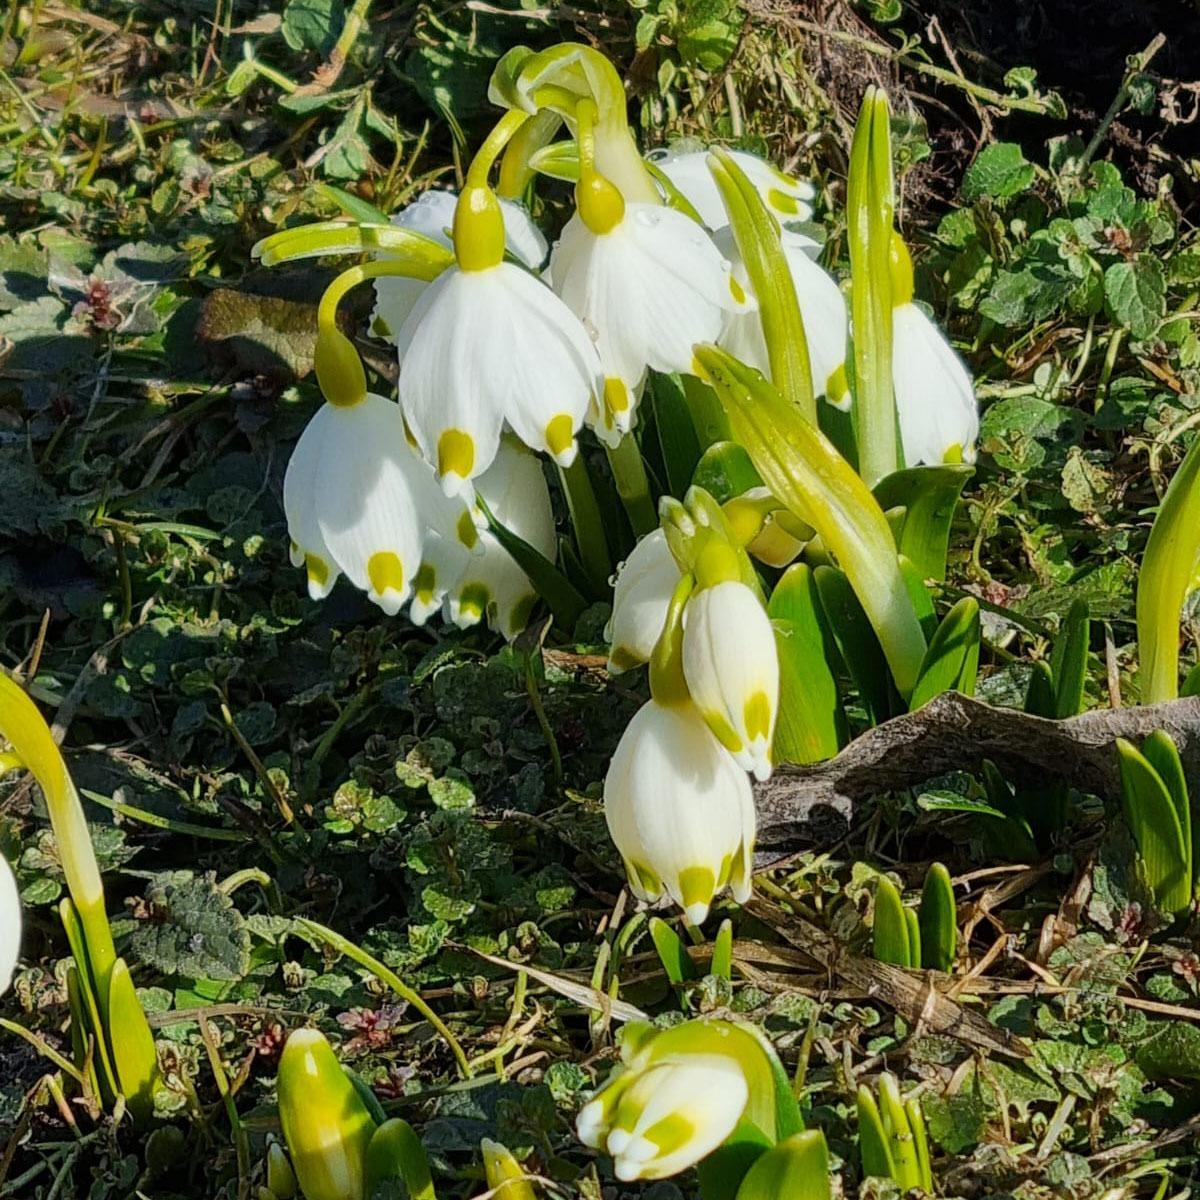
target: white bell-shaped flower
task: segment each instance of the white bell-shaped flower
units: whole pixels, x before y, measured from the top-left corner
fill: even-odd
[[[8,990],[18,961],[22,928],[22,912],[16,880],[6,858],[0,854],[0,996]]]
[[[778,654],[772,624],[760,600],[746,584],[731,580],[701,590],[693,595],[685,608],[682,650],[683,672],[691,697],[710,729],[740,767],[764,781],[772,772],[770,752],[778,706],[779,682]]]
[[[512,641],[525,627],[538,594],[526,574],[490,531],[481,527],[479,535],[482,552],[465,562],[460,578],[446,600],[446,619],[463,629],[486,617],[491,628]],[[514,439],[505,437],[491,466],[476,481],[476,490],[499,522],[552,562],[556,553],[556,533],[551,498],[540,460]]]
[[[893,373],[895,398],[906,465],[974,462],[979,431],[979,413],[972,382],[965,366],[938,328],[921,309],[911,302],[893,309]]]
[[[576,453],[575,436],[594,397],[603,392],[603,380],[595,347],[578,319],[544,282],[512,263],[503,262],[481,269],[447,268],[422,294],[397,335],[401,362],[399,393],[405,418],[425,459],[435,466],[446,494],[470,493],[470,482],[485,471],[495,457],[505,423],[532,449],[548,451],[560,465],[570,465]]]
[[[408,599],[428,550],[439,538],[465,552],[477,543],[477,530],[466,505],[445,498],[429,467],[409,445],[398,405],[370,393],[359,403],[343,406],[326,403],[307,425],[287,466],[283,497],[294,565],[307,567],[309,594],[316,600],[327,595],[342,572],[388,614],[394,616]],[[421,586],[437,589],[427,570]]]
[[[710,230],[719,230],[730,223],[718,186],[708,167],[709,149],[667,149],[652,152],[648,157],[653,166],[660,170],[691,205]],[[782,222],[810,220],[813,212],[811,202],[816,193],[813,185],[785,174],[760,157],[742,150],[728,150],[729,155],[757,189],[765,204]]]
[[[663,628],[670,600],[681,575],[680,569],[671,551],[664,532],[660,527],[642,538],[618,571],[615,582],[612,615],[605,630],[605,637],[610,647],[607,667],[611,673],[617,674],[648,662]]]
[[[615,197],[603,220],[588,219],[586,204],[567,223],[551,254],[550,273],[554,288],[594,338],[607,384],[593,417],[597,434],[613,444],[633,426],[637,394],[648,368],[663,372],[691,372],[695,343],[716,341],[728,313],[740,305],[731,286],[730,266],[704,230],[681,212],[654,204],[624,203]]]
[[[393,224],[424,235],[448,248],[453,248],[451,232],[458,193],[437,189],[428,191],[390,218]],[[372,329],[382,336],[394,338],[421,295],[429,285],[426,281],[399,276],[389,276],[375,280],[376,303],[372,315]],[[548,243],[522,203],[499,197],[499,204],[503,219],[506,252],[533,272],[539,270],[547,257]]]
[[[750,1096],[746,1076],[734,1058],[716,1054],[692,1054],[667,1057],[621,1075],[581,1110],[575,1124],[580,1141],[593,1148],[606,1150],[613,1156],[615,1176],[622,1182],[662,1179],[687,1170],[720,1146],[732,1133],[746,1109]]]
[[[727,886],[740,903],[749,898],[756,820],[750,782],[691,704],[667,705],[652,699],[635,714],[618,744],[604,782],[605,817],[612,838],[625,863],[632,891],[640,898],[653,901],[665,893],[684,910],[695,925],[703,922],[716,895]]]
[[[980,415],[971,378],[960,358],[930,318],[913,301],[913,269],[910,255],[901,237],[893,232],[890,248],[891,287],[893,304],[893,373],[894,393],[905,463],[909,466],[975,461]]]
[[[837,283],[813,258],[810,252],[816,244],[810,238],[784,230],[779,237],[793,282],[807,341],[814,396],[824,396],[839,408],[849,403],[845,369],[848,321],[846,301]],[[751,309],[729,315],[719,343],[725,350],[770,378],[768,353],[758,312]],[[717,243],[733,260],[734,279],[749,292],[750,284],[729,229],[717,234]]]

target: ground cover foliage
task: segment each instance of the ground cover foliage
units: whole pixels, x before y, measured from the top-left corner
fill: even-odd
[[[431,184],[451,185],[488,121],[486,79],[504,49],[574,37],[600,45],[623,69],[645,146],[683,137],[741,143],[816,183],[818,216],[832,222],[823,262],[845,267],[841,206],[850,124],[865,84],[887,84],[896,114],[902,227],[917,260],[918,291],[974,368],[983,409],[980,460],[955,529],[944,608],[969,591],[983,603],[987,639],[978,693],[993,704],[1017,704],[1075,600],[1087,599],[1094,622],[1085,691],[1089,706],[1135,702],[1133,602],[1136,569],[1160,495],[1200,424],[1197,85],[1185,77],[1185,25],[1098,31],[1087,74],[1061,65],[1046,43],[1078,32],[1065,8],[999,32],[973,28],[970,9],[649,2],[513,8],[293,0],[285,6],[48,3],[9,10],[0,49],[0,656],[57,724],[92,823],[119,939],[154,1025],[172,1094],[149,1135],[55,1098],[38,1047],[7,1033],[0,1042],[0,1197],[253,1196],[274,1111],[274,1070],[286,1031],[311,1020],[427,1145],[444,1196],[480,1194],[479,1138],[502,1140],[552,1194],[694,1196],[691,1177],[632,1188],[573,1136],[573,1114],[614,1060],[607,993],[661,1017],[731,1013],[762,1026],[795,1076],[807,1122],[825,1131],[847,1195],[859,1189],[855,1086],[886,1067],[922,1095],[939,1194],[976,1197],[1184,1195],[1195,1179],[1200,977],[1193,923],[1158,913],[1115,807],[1072,792],[1066,827],[1022,843],[998,823],[981,779],[958,771],[862,802],[849,825],[759,878],[759,898],[734,916],[733,981],[709,973],[705,948],[683,981],[670,982],[627,895],[599,804],[600,780],[645,684],[605,677],[599,605],[567,641],[540,625],[506,649],[492,635],[387,621],[348,587],[311,604],[290,565],[279,492],[290,448],[320,399],[312,372],[316,300],[332,273],[310,263],[270,273],[252,267],[250,245],[283,225],[372,206],[388,214]],[[913,895],[936,859],[958,881],[959,982],[940,986],[980,1022],[942,1030],[924,983],[915,998],[802,954],[814,935],[866,956],[877,870]],[[22,970],[2,1014],[52,1046],[63,1045],[66,945],[55,914],[63,873],[34,787],[13,775],[0,784],[0,848],[15,865],[28,919]],[[464,1082],[443,1040],[383,985],[296,924],[302,916],[336,929],[417,987],[463,1042],[475,1072]],[[395,378],[387,347],[362,341],[370,365]],[[1184,614],[1192,663],[1200,612]],[[367,296],[348,316],[364,332]]]

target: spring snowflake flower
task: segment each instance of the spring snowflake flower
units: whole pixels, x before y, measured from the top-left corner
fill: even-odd
[[[663,173],[688,202],[710,230],[717,231],[728,225],[729,221],[718,186],[707,165],[708,149],[678,151],[664,148],[647,156],[652,165]],[[811,203],[816,191],[811,184],[784,174],[762,158],[741,150],[728,150],[729,155],[757,189],[767,207],[781,222],[810,220],[813,213]]]
[[[490,531],[482,527],[479,534],[481,554],[464,557],[461,575],[446,600],[446,619],[464,629],[486,617],[491,628],[511,641],[524,629],[538,594],[526,574]],[[551,561],[556,554],[556,532],[550,495],[540,460],[511,438],[504,438],[492,466],[476,480],[476,491],[500,523]]]
[[[22,913],[16,881],[7,860],[0,854],[0,995],[8,990],[18,961],[22,928]]]
[[[449,249],[454,249],[451,234],[458,195],[450,191],[430,189],[391,218],[393,224],[424,235]],[[398,276],[379,278],[374,283],[376,300],[372,316],[372,327],[380,336],[393,337],[403,325],[417,301],[428,286],[426,281]],[[498,198],[504,225],[506,252],[532,271],[538,271],[546,260],[549,244],[522,204],[506,198]]]
[[[679,581],[681,572],[668,544],[664,531],[660,527],[641,539],[619,570],[615,582],[612,615],[604,634],[610,646],[608,668],[611,673],[616,674],[648,662],[663,628],[672,594]]]
[[[980,417],[972,381],[962,361],[930,318],[913,301],[913,278],[911,258],[899,235],[893,235],[891,243],[893,314],[893,382],[905,463],[910,466],[975,460]]]
[[[845,369],[848,321],[846,301],[837,283],[811,256],[816,244],[811,238],[784,230],[779,236],[795,290],[807,341],[814,396],[823,396],[840,408],[849,403]],[[720,339],[720,345],[742,361],[770,377],[768,353],[758,313],[751,309],[730,315]],[[749,283],[744,266],[737,254],[731,231],[723,230],[717,236],[718,244],[731,256],[735,280],[749,292]]]
[[[341,573],[389,615],[395,615],[410,597],[419,571],[426,564],[422,585],[426,592],[437,593],[436,569],[428,564],[437,561],[439,543],[463,549],[474,547],[478,539],[475,525],[465,505],[448,500],[437,486],[432,471],[408,443],[399,406],[377,395],[369,395],[353,405],[324,404],[305,429],[286,469],[283,498],[294,566],[305,566],[311,598],[325,598]],[[445,587],[425,608],[439,604]]]
[[[608,830],[625,863],[632,891],[640,898],[652,901],[666,894],[685,911],[694,925],[704,921],[715,896],[727,886],[740,903],[749,898],[756,819],[749,778],[721,745],[692,705],[666,705],[652,699],[635,714],[618,744],[605,779],[604,798]]]

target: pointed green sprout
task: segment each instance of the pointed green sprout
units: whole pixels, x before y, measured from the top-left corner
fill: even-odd
[[[12,679],[0,673],[0,736],[10,744],[13,756],[35,776],[44,796],[70,898],[60,908],[77,969],[77,987],[100,1060],[100,1077],[112,1094],[123,1094],[132,1113],[141,1121],[153,1113],[155,1093],[163,1086],[151,1032],[125,963],[118,959],[106,912],[103,886],[81,801],[51,731],[34,703]]]
[[[779,223],[766,207],[758,190],[727,152],[717,148],[709,158],[710,168],[722,195],[734,237],[758,305],[758,315],[768,353],[771,380],[784,399],[795,405],[810,425],[818,422],[807,341],[792,275],[782,249]]]
[[[899,891],[887,875],[879,875],[875,891],[872,955],[879,961],[907,968],[916,968],[920,962],[919,932],[917,944],[913,942],[913,928]]]
[[[1177,747],[1168,734],[1158,730],[1147,738],[1140,751],[1125,739],[1117,739],[1124,815],[1137,846],[1149,886],[1159,907],[1176,916],[1189,908],[1193,894],[1193,838],[1188,789]]]
[[[890,1178],[905,1192],[915,1188],[928,1192],[933,1190],[932,1174],[925,1125],[919,1103],[914,1098],[905,1103],[901,1098],[897,1082],[893,1076],[885,1073],[878,1080],[878,1101],[867,1085],[860,1085],[857,1094],[860,1153],[864,1177]]]
[[[508,1149],[500,1143],[484,1138],[481,1143],[487,1184],[494,1200],[535,1200],[536,1194],[526,1173]],[[413,1200],[419,1199],[413,1194]]]
[[[744,1178],[736,1194],[736,1200],[832,1200],[831,1175],[828,1150],[824,1136],[819,1130],[800,1132],[781,1142],[758,1157]]]
[[[1142,703],[1150,704],[1177,698],[1179,691],[1179,652],[1181,613],[1188,593],[1195,588],[1200,565],[1200,438],[1196,438],[1170,483],[1152,528],[1141,566],[1137,590],[1137,622]]]
[[[294,1200],[297,1194],[298,1186],[295,1175],[285,1149],[278,1141],[272,1138],[267,1147],[265,1168],[266,1188],[276,1200]]]
[[[378,1194],[381,1187],[386,1181],[399,1181],[404,1185],[404,1194],[411,1200],[437,1200],[427,1154],[422,1143],[410,1124],[398,1117],[379,1123],[367,1146],[365,1157],[365,1193],[368,1198]],[[512,1200],[519,1200],[511,1192]]]
[[[723,402],[737,440],[745,447],[769,491],[796,517],[811,524],[845,572],[883,647],[896,687],[903,696],[911,695],[926,652],[926,643],[899,563],[895,541],[882,509],[866,485],[824,437],[758,373],[715,346],[699,346],[695,360]]]
[[[897,470],[900,460],[892,372],[892,339],[891,241],[893,234],[894,204],[889,104],[884,91],[870,86],[864,96],[852,143],[847,192],[847,214],[851,271],[851,312],[853,329],[854,395],[854,419],[859,471],[871,487]]]
[[[954,966],[957,949],[956,907],[951,879],[947,869],[941,862],[934,862],[927,872],[918,913],[921,947],[921,967],[948,973]]]
[[[682,940],[667,922],[658,917],[651,917],[648,925],[650,934],[657,954],[669,981],[676,986],[695,979],[698,974]]]

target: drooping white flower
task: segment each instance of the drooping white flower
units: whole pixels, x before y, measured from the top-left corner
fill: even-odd
[[[6,858],[0,854],[0,996],[8,990],[18,961],[22,928],[22,914],[19,895],[15,878]]]
[[[730,224],[719,188],[709,169],[707,149],[678,151],[668,149],[652,152],[648,157],[650,162],[663,173],[691,205],[710,230],[718,230]],[[812,215],[811,201],[815,195],[813,184],[786,175],[758,156],[739,150],[728,150],[729,155],[757,189],[767,207],[783,222],[810,220]]]
[[[423,563],[439,561],[434,553],[439,539],[462,555],[478,541],[474,523],[465,505],[445,498],[429,467],[409,445],[398,405],[371,393],[360,402],[346,407],[326,403],[305,428],[286,470],[283,497],[294,565],[306,567],[309,592],[314,600],[327,595],[342,572],[388,614],[394,616],[409,598]],[[436,607],[451,580],[439,581],[426,570],[420,584]]]
[[[393,224],[424,235],[448,248],[453,248],[451,232],[458,194],[438,189],[426,192],[391,218]],[[429,285],[426,281],[399,276],[389,276],[375,280],[376,303],[372,315],[372,328],[383,336],[394,337],[407,318],[416,302]],[[548,249],[547,241],[521,203],[500,197],[499,204],[503,218],[506,252],[531,270],[537,271],[545,261]]]
[[[649,661],[664,625],[670,600],[682,573],[670,549],[664,532],[660,527],[642,538],[618,571],[614,589],[612,615],[605,630],[605,637],[609,645],[608,669],[614,675]]]
[[[975,461],[980,416],[971,379],[964,364],[928,316],[911,301],[893,309],[893,372],[895,397],[905,461],[911,467],[919,464],[938,465],[949,462]]]
[[[613,1156],[615,1176],[623,1182],[663,1179],[690,1168],[720,1146],[734,1130],[747,1107],[750,1087],[736,1059],[717,1054],[693,1054],[667,1057],[621,1075],[580,1111],[575,1128],[581,1141],[592,1148],[605,1149]]]
[[[728,885],[739,903],[749,898],[756,819],[749,779],[719,742],[692,705],[667,706],[652,699],[635,714],[618,744],[607,773],[604,788],[605,813],[610,834],[625,863],[631,888],[638,897],[653,901],[665,893],[698,925],[706,918],[714,897]]]
[[[731,580],[703,589],[692,596],[685,609],[682,654],[684,676],[693,701],[712,732],[739,765],[762,781],[771,775],[770,749],[778,707],[779,663],[773,629],[768,615],[753,591],[743,583]]]
[[[463,629],[486,617],[491,628],[511,641],[524,629],[538,594],[526,574],[489,530],[481,527],[479,534],[482,553],[470,557],[446,602],[446,619]],[[551,561],[556,554],[556,533],[549,489],[538,457],[510,438],[503,438],[493,464],[476,481],[476,491],[499,522]]]
[[[783,230],[780,235],[782,249],[792,277],[807,341],[814,394],[840,407],[849,401],[845,372],[848,319],[845,299],[836,281],[812,258],[810,251],[815,244],[810,238]],[[730,353],[770,378],[768,351],[757,311],[750,309],[729,315],[719,342]],[[730,231],[726,228],[717,235],[717,243],[732,259],[735,279],[749,292],[749,280]]]
[[[470,481],[484,472],[494,459],[505,422],[531,449],[548,451],[560,465],[570,465],[576,453],[575,436],[594,397],[604,392],[597,351],[579,320],[543,282],[514,264],[502,262],[484,269],[466,270],[452,265],[427,287],[400,330],[397,338],[401,364],[399,393],[404,415],[424,457],[435,467],[448,496],[470,491]]]
[[[715,341],[729,312],[740,306],[732,288],[729,264],[704,230],[681,212],[653,204],[628,203],[618,207],[612,225],[600,233],[578,212],[569,220],[551,254],[550,271],[553,287],[594,338],[607,384],[592,420],[599,435],[614,443],[632,427],[637,393],[648,368],[664,372],[691,372],[695,343]]]

